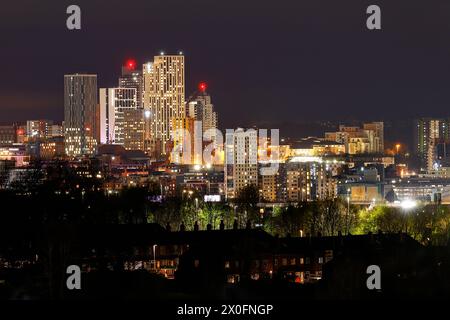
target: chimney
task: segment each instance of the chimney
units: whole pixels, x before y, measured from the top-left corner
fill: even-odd
[[[194,231],[199,231],[199,228],[198,221],[195,221],[194,226]]]
[[[237,230],[238,228],[238,223],[236,218],[233,223],[233,230]]]
[[[225,220],[221,220],[220,223],[220,227],[219,227],[222,232],[225,228],[224,221]]]
[[[186,230],[186,228],[184,224],[185,223],[181,223],[180,227],[180,231],[182,231],[182,232]]]
[[[211,231],[212,230],[212,226],[209,222],[207,225],[207,231]]]

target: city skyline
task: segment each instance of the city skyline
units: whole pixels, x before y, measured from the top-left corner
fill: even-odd
[[[135,0],[125,4],[115,1],[109,3],[107,16],[92,14],[101,11],[99,5],[83,1],[79,2],[83,15],[83,28],[76,32],[68,31],[59,14],[65,11],[66,3],[54,5],[44,1],[38,11],[21,13],[17,22],[10,20],[8,13],[18,13],[18,4],[7,4],[2,12],[0,27],[7,26],[5,37],[9,44],[0,54],[0,63],[4,76],[0,83],[0,121],[5,122],[24,120],[28,118],[49,118],[61,122],[63,100],[61,79],[65,73],[86,72],[99,74],[99,87],[116,87],[121,65],[129,58],[135,58],[139,65],[146,62],[161,51],[176,53],[181,49],[186,57],[186,93],[193,92],[200,81],[207,81],[224,126],[234,127],[238,124],[231,114],[233,110],[244,110],[239,121],[246,122],[270,120],[278,122],[289,121],[294,123],[310,119],[336,120],[366,118],[376,119],[383,113],[384,120],[423,116],[445,116],[450,99],[446,92],[450,79],[449,45],[444,40],[450,32],[446,24],[448,12],[438,0],[432,3],[422,15],[420,7],[404,2],[408,10],[402,10],[402,1],[395,4],[380,2],[387,13],[383,17],[385,28],[378,33],[368,33],[364,28],[364,4],[353,6],[327,3],[327,14],[322,11],[323,3],[283,1],[274,10],[269,2],[258,2],[258,8],[254,9],[253,3],[239,4],[233,1],[214,5],[200,0],[190,4],[174,1],[169,5],[177,5],[183,13],[152,15],[148,19],[148,12],[164,12],[169,4],[144,2]],[[95,49],[111,47],[110,39],[120,34],[121,44],[113,50]],[[194,19],[197,4],[204,19]],[[40,39],[44,43],[38,47],[32,37]],[[113,22],[120,17],[124,22],[116,26]],[[289,61],[290,68],[283,67],[285,61]],[[39,82],[31,80],[40,74]],[[32,29],[38,22],[41,28]],[[28,1],[19,1],[25,7]],[[232,14],[238,9],[241,14]],[[144,37],[150,41],[140,41]],[[28,21],[19,25],[19,21]]]
[[[415,124],[418,120],[430,118],[439,119],[445,119],[449,116],[435,117],[431,117],[428,111],[424,117],[415,117],[411,115],[402,119],[390,120],[385,121],[386,117],[377,116],[373,118],[367,116],[359,118],[350,117],[343,119],[326,120],[326,116],[321,120],[303,119],[297,122],[291,119],[282,120],[264,119],[247,120],[236,117],[234,125],[223,124],[222,113],[219,130],[242,128],[253,128],[257,127],[264,128],[282,128],[280,133],[283,138],[300,139],[306,136],[318,136],[324,131],[338,129],[340,125],[357,126],[363,122],[378,121],[384,122],[388,124],[385,128],[387,132],[386,137],[389,145],[401,143],[407,147],[410,152],[414,152],[416,141],[411,132],[415,131]],[[146,72],[148,66],[153,64],[152,59],[147,59],[145,64],[141,64],[135,59],[130,57],[123,60],[120,67],[121,73],[115,74],[115,79],[116,85],[111,86],[111,88],[135,88],[142,96],[136,94],[138,109],[145,109],[141,103],[144,98],[143,91],[145,77],[141,74]],[[209,82],[200,81],[192,91],[188,92],[185,88],[189,85],[183,81],[184,94],[181,95],[184,100],[182,104],[185,109],[182,113],[188,115],[190,99],[201,91],[208,89],[208,97],[209,95]],[[56,123],[62,123],[64,119],[56,120],[50,117],[42,118],[33,118],[23,114],[23,120],[4,121],[0,121],[1,126],[13,123],[22,124],[29,120],[33,120],[37,121],[44,120],[56,121]],[[161,51],[152,58],[159,59],[163,57],[183,57],[183,68],[184,66],[184,52],[180,51],[176,53],[168,53]],[[97,93],[104,87],[100,85],[97,85]],[[99,95],[97,101],[101,110],[101,100]],[[76,72],[73,74],[88,74],[90,73]],[[99,74],[91,74],[99,78]],[[215,102],[215,109],[218,109]],[[137,113],[135,117],[140,117]],[[150,133],[150,129],[145,131]],[[204,86],[203,90],[199,87]],[[216,111],[214,116],[217,117]],[[216,118],[215,122],[219,123]],[[190,77],[187,73],[186,77]],[[134,130],[132,125],[131,129]]]
[[[396,299],[450,299],[450,66],[450,5],[447,0],[349,1],[312,0],[246,1],[176,0],[44,1],[19,0],[0,5],[0,204],[0,300],[146,301],[142,306],[167,318],[259,315],[280,318],[279,310],[302,315],[307,308],[320,315],[324,313],[309,302],[368,300],[375,303]]]

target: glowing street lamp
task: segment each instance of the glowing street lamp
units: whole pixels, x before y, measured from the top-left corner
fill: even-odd
[[[156,264],[156,250],[157,244],[154,244],[153,247],[153,263],[155,273],[157,271]]]
[[[411,210],[417,206],[417,202],[413,200],[409,199],[404,199],[400,204],[400,205],[404,212],[405,218],[405,229],[406,235],[408,232],[407,228],[407,224],[406,213],[410,210]]]
[[[401,148],[401,144],[396,144],[395,149],[396,147],[396,153],[398,156],[399,152],[400,148]]]
[[[405,211],[416,207],[417,206],[417,202],[413,200],[409,199],[404,199],[400,204],[400,205]]]
[[[347,209],[346,224],[346,228],[345,233],[348,234],[349,230],[349,223],[350,207],[350,194],[351,190],[349,187],[347,190]]]

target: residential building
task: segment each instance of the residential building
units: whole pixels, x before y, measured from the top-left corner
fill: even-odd
[[[226,132],[225,153],[225,180],[226,198],[233,198],[237,196],[242,188],[251,185],[258,187],[258,167],[257,134],[256,130],[252,129],[245,130],[239,127],[235,132],[231,130]]]
[[[94,155],[97,144],[99,141],[99,112],[97,102],[97,75],[93,74],[70,74],[64,76],[64,126],[65,146],[66,154],[71,157],[86,155]]]
[[[146,148],[148,152],[154,152],[159,143],[161,145],[154,156],[166,155],[166,144],[170,139],[172,135],[173,129],[171,125],[172,118],[182,118],[185,114],[185,77],[184,73],[185,63],[184,55],[161,55],[155,56],[153,62],[146,63],[143,67],[143,77],[144,81],[143,98],[143,104],[145,111],[145,136]]]

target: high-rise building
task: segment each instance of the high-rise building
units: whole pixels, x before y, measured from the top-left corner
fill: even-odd
[[[119,78],[118,85],[119,88],[132,88],[136,89],[136,106],[139,110],[143,108],[142,102],[143,94],[143,81],[142,70],[135,69],[137,65],[135,60],[129,59],[122,67],[122,74]]]
[[[103,144],[116,144],[123,145],[126,150],[143,150],[143,131],[144,127],[143,120],[143,110],[137,106],[136,88],[100,88],[100,142]]]
[[[333,178],[333,175],[330,166],[323,162],[301,157],[294,157],[287,163],[286,174],[286,197],[288,202],[296,202],[320,200],[331,199],[336,197],[337,193],[337,180]]]
[[[28,139],[45,139],[50,137],[51,136],[53,121],[49,120],[28,120],[26,123],[26,134]]]
[[[184,75],[185,62],[184,55],[160,55],[154,57],[154,61],[144,64],[143,69],[144,86],[143,95],[144,99],[143,104],[145,111],[145,118],[146,122],[145,129],[145,138],[148,149],[154,148],[156,145],[160,145],[160,152],[166,155],[166,144],[170,139],[172,135],[172,131],[171,122],[172,118],[182,118],[185,114],[185,73]]]
[[[364,123],[362,128],[358,127],[352,127],[341,125],[339,127],[339,131],[335,132],[329,132],[325,133],[325,140],[338,142],[344,144],[345,146],[346,153],[351,154],[380,154],[384,153],[384,122],[373,122],[371,123]]]
[[[266,161],[260,161],[259,177],[258,177],[260,197],[261,200],[267,202],[276,202],[281,203],[286,201],[287,197],[287,173],[286,169],[288,164],[282,160],[277,162],[277,166],[267,167],[272,161],[264,162]]]
[[[435,166],[437,158],[436,146],[450,140],[450,119],[439,119],[423,118],[418,120],[417,119],[415,137],[416,154],[419,158],[422,169],[426,169],[428,171],[432,171]]]
[[[384,153],[384,123],[382,122],[372,122],[370,123],[365,123],[363,124],[363,128],[366,132],[370,142],[371,147],[371,153],[380,153],[380,154]]]
[[[50,126],[50,137],[59,137],[64,135],[63,125],[54,124]]]
[[[0,125],[0,146],[5,145],[9,145],[17,142],[17,126],[15,125]]]
[[[436,153],[436,164],[440,167],[444,167],[449,168],[450,166],[450,140],[444,140],[446,141],[441,141],[436,144],[436,149],[435,147]]]
[[[64,138],[61,136],[55,136],[47,139],[39,144],[39,155],[41,159],[52,159],[56,157],[60,157],[64,155]]]
[[[115,140],[114,130],[115,126],[114,121],[115,121],[114,98],[114,89],[104,88],[99,88],[99,103],[100,113],[99,117],[100,133],[100,144],[113,144]]]
[[[258,181],[259,185],[260,200],[267,202],[284,202],[286,198],[286,170],[285,162],[279,161],[276,166],[271,167],[267,167],[267,165],[272,163],[272,161],[260,161]]]
[[[225,175],[224,182],[226,191],[225,193],[227,198],[235,198],[243,188],[250,185],[258,186],[258,146],[257,131],[253,129],[246,130],[239,128],[235,131],[226,132],[225,151]]]
[[[143,109],[139,108],[129,108],[124,110],[124,114],[123,116],[124,120],[123,129],[123,144],[125,149],[130,150],[144,150],[144,118]]]
[[[17,124],[16,127],[16,142],[22,144],[26,142],[27,140],[27,135],[26,124]]]
[[[171,153],[170,161],[173,163],[188,165],[193,164],[203,164],[200,162],[196,162],[194,158],[195,135],[194,134],[194,119],[190,117],[183,117],[181,118],[172,118],[172,123],[171,125],[173,129],[172,137],[173,145],[173,149]]]
[[[94,154],[99,136],[98,112],[97,95],[97,75],[93,74],[70,74],[64,76],[64,127],[65,145],[66,155],[71,156],[90,155]]]
[[[193,118],[197,121],[202,121],[202,132],[203,134],[209,130],[210,130],[208,136],[209,140],[213,140],[216,135],[211,129],[217,129],[218,125],[218,116],[211,101],[211,96],[206,92],[207,86],[206,82],[201,82],[198,86],[198,90],[193,94],[192,94],[188,100],[186,108],[186,115]]]

